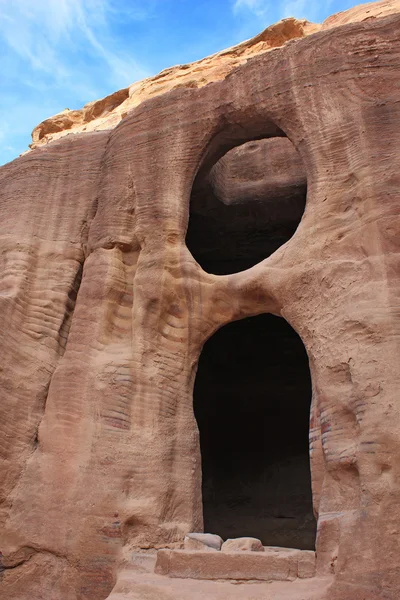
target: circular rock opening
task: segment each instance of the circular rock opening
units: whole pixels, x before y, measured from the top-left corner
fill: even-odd
[[[305,208],[307,189],[306,173],[300,156],[288,138],[270,138],[245,143],[229,151],[206,173],[200,170],[194,182],[190,203],[190,215],[186,243],[194,258],[206,272],[222,275],[238,272],[253,266],[269,256],[292,237],[300,222]]]

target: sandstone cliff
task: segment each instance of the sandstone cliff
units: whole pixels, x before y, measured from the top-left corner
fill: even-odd
[[[399,76],[400,50],[398,1],[366,5],[330,19],[318,30],[304,22],[286,20],[249,42],[188,67],[178,67],[78,111],[48,120],[36,137],[41,145],[0,169],[0,550],[0,595],[8,600],[78,600],[166,598],[233,598],[325,600],[398,600],[400,585],[398,556],[400,524],[399,295]],[[312,384],[310,444],[314,512],[317,518],[316,575],[305,581],[287,571],[289,581],[235,586],[228,582],[175,580],[133,565],[135,556],[180,547],[186,534],[203,527],[202,471],[199,432],[193,409],[193,389],[203,345],[226,324],[266,314],[291,326],[304,343]],[[297,431],[297,401],[270,434],[288,445],[286,433]],[[275,325],[268,329],[260,357],[271,363],[279,346],[271,343]],[[303,386],[281,367],[285,396]],[[289,472],[300,473],[293,460]]]
[[[89,103],[79,110],[65,110],[39,124],[32,132],[32,149],[69,134],[107,129],[115,127],[134,108],[147,99],[180,88],[199,88],[211,82],[223,79],[236,67],[246,63],[249,58],[283,46],[290,41],[302,38],[313,33],[354,22],[361,22],[390,15],[400,11],[400,0],[383,0],[378,2],[361,5],[330,17],[322,25],[292,18],[286,19],[272,25],[250,40],[194,63],[176,66],[166,69],[157,75],[135,83],[104,98]]]

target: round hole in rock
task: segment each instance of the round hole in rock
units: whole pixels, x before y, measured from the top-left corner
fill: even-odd
[[[288,138],[271,138],[248,142],[230,150],[207,172],[200,170],[194,182],[190,202],[190,215],[186,243],[193,256],[206,272],[220,275],[229,274],[247,269],[269,256],[292,237],[300,222],[305,208],[307,188],[306,174],[300,155]]]
[[[206,343],[200,356],[194,390],[194,409],[199,429],[202,460],[204,531],[219,534],[223,539],[247,536],[259,538],[266,545],[315,550],[316,523],[313,515],[309,453],[309,418],[311,399],[311,383],[308,359],[302,340],[284,319],[267,313],[228,324],[216,332]]]

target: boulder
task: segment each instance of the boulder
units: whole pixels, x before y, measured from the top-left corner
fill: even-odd
[[[219,551],[223,543],[222,538],[218,535],[206,533],[190,533],[185,536],[184,545],[184,550],[205,551]]]
[[[259,539],[250,537],[241,537],[243,538],[229,539],[223,543],[221,549],[224,552],[238,552],[242,551],[263,552],[264,548],[261,541]]]

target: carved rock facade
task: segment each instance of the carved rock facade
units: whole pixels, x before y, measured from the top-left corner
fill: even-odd
[[[286,582],[280,597],[339,600],[397,600],[400,588],[398,552],[400,531],[400,442],[398,317],[399,291],[398,154],[400,109],[398,83],[400,15],[388,16],[336,27],[289,43],[276,50],[251,57],[223,79],[198,88],[179,88],[141,103],[113,129],[66,137],[33,151],[0,169],[1,265],[1,508],[2,595],[8,599],[95,600],[108,597],[117,579],[115,598],[146,598],[143,583],[124,596],[122,564],[129,565],[132,552],[180,548],[187,533],[202,530],[201,458],[198,431],[193,411],[193,388],[201,347],[217,329],[232,321],[268,312],[285,318],[300,336],[308,353],[312,380],[311,457],[314,510],[317,516],[316,574],[306,586],[303,581]],[[271,256],[242,272],[219,275],[204,271],[185,245],[192,196],[193,219],[203,209],[201,200],[240,205],[241,192],[273,199],[275,230],[288,211],[279,211],[282,187],[293,191],[293,235],[285,245],[265,251]],[[269,144],[273,174],[274,149],[285,157],[286,175],[260,179],[249,157],[252,151],[262,154]],[[203,597],[227,597],[222,584],[205,582]],[[249,174],[239,186],[233,185],[240,152]],[[179,598],[196,598],[199,581],[190,593],[184,580]],[[159,585],[153,575],[143,579],[148,589]],[[268,598],[271,588],[257,588],[261,598]]]

